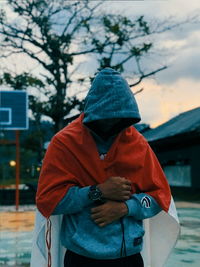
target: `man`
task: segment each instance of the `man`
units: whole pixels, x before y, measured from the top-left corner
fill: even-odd
[[[64,266],[70,267],[95,266],[115,267],[119,266],[134,267],[144,266],[141,254],[144,233],[143,220],[154,216],[161,212],[167,213],[172,205],[169,186],[160,166],[154,154],[145,139],[136,130],[132,125],[140,121],[140,117],[135,99],[125,79],[116,71],[110,68],[106,68],[99,72],[92,84],[86,99],[85,109],[79,118],[63,129],[53,137],[45,157],[38,185],[38,190],[36,200],[38,209],[42,215],[48,219],[47,237],[51,229],[51,219],[55,216],[62,215],[62,226],[59,236],[62,246],[66,248]],[[51,266],[51,246],[54,242],[53,237],[47,241],[48,253],[48,266]]]

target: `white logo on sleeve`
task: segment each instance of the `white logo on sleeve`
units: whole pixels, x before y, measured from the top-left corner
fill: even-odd
[[[150,208],[151,204],[151,201],[150,197],[146,196],[141,199],[141,203],[143,207]]]

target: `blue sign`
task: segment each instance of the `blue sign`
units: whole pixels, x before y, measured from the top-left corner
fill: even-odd
[[[16,90],[14,91],[0,91],[0,129],[7,130],[24,130],[28,129],[28,97],[26,92],[24,91]]]

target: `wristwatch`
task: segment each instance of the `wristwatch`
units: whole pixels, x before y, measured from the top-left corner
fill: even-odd
[[[102,193],[100,189],[95,185],[94,185],[90,186],[90,187],[88,195],[89,199],[95,202],[102,202],[102,203],[104,202],[102,197]]]

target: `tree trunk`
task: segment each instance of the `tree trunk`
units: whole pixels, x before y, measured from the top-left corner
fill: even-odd
[[[62,129],[66,126],[63,120],[64,119],[61,119],[54,121],[54,133],[56,133]]]

